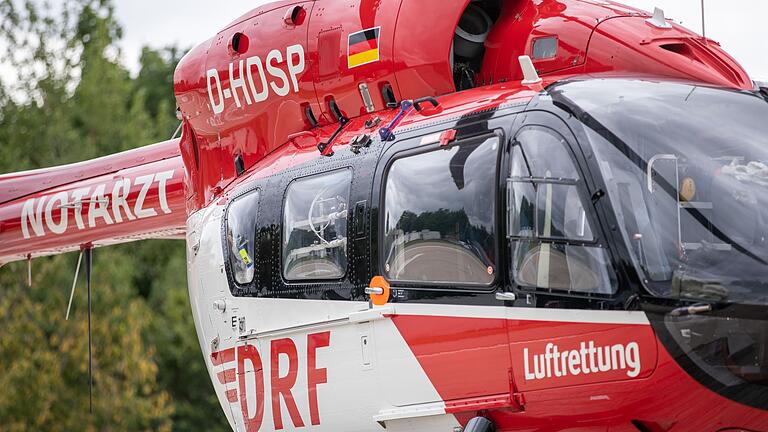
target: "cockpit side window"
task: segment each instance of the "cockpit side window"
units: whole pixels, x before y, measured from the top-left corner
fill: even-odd
[[[511,150],[511,170],[507,185],[508,205],[507,233],[511,240],[513,277],[517,284],[524,287],[584,293],[603,294],[614,294],[617,286],[606,250],[596,244],[590,214],[581,193],[582,183],[577,169],[569,153],[567,141],[555,131],[541,127],[525,127],[518,133]]]
[[[497,259],[496,204],[500,137],[493,135],[466,140],[448,147],[408,154],[393,161],[386,172],[383,209],[383,263],[385,276],[391,281],[423,285],[442,284],[489,287],[496,279]]]
[[[353,172],[349,169],[337,171],[296,180],[290,184],[286,193],[283,227],[283,275],[287,281],[308,280],[325,280],[340,279],[347,271],[347,233],[350,190]]]
[[[229,250],[228,257],[232,277],[237,284],[242,285],[253,282],[255,271],[255,237],[260,194],[259,190],[254,190],[238,197],[228,206],[226,220],[226,242]]]

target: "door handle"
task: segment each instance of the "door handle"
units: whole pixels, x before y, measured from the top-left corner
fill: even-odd
[[[516,296],[514,293],[510,292],[496,292],[495,295],[496,300],[501,301],[514,301],[516,300]]]

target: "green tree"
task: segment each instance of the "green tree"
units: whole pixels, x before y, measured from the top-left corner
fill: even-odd
[[[141,69],[134,82],[136,89],[140,90],[145,92],[145,109],[155,121],[157,137],[170,137],[177,127],[179,122],[175,115],[175,105],[171,92],[173,85],[173,76],[176,64],[181,60],[183,52],[175,47],[168,47],[157,50],[146,47],[142,49],[140,60]]]
[[[179,242],[164,242],[164,247],[155,249],[140,259],[145,259],[164,249],[169,252],[161,267],[152,267],[157,274],[153,281],[153,286],[149,299],[155,310],[147,339],[155,346],[165,348],[157,350],[156,359],[161,371],[159,381],[163,389],[170,393],[174,402],[173,429],[179,431],[225,431],[230,430],[213,389],[200,349],[194,328],[184,275],[186,271],[186,258],[183,252],[177,254]]]
[[[32,288],[27,287],[25,271],[1,272],[0,280],[4,295],[0,298],[0,325],[5,336],[0,341],[0,352],[4,373],[0,375],[0,386],[7,390],[0,393],[0,416],[3,428],[12,431],[37,430],[60,431],[83,430],[171,430],[172,405],[169,394],[158,385],[158,367],[154,360],[155,350],[142,336],[152,319],[152,311],[136,296],[131,284],[133,269],[129,266],[112,266],[113,261],[126,259],[122,252],[106,249],[97,251],[93,287],[93,344],[94,385],[93,414],[88,416],[88,352],[86,291],[82,282],[75,297],[70,322],[64,319],[68,298],[68,287],[61,276],[71,274],[75,266],[76,255],[36,260]],[[16,271],[24,267],[15,264]]]
[[[78,254],[36,259],[33,263],[33,287],[26,287],[26,263],[12,263],[0,269],[0,369],[0,430],[227,430],[227,425],[213,390],[200,352],[187,298],[184,243],[179,241],[151,241],[96,250],[93,285],[94,387],[94,415],[88,415],[86,291],[81,275],[70,321],[63,321]],[[6,47],[2,62],[16,70],[16,79],[0,83],[0,172],[11,172],[73,162],[109,154],[169,138],[178,123],[173,113],[172,75],[181,52],[174,48],[142,51],[140,74],[135,79],[118,63],[119,51],[115,43],[121,34],[110,0],[72,0],[53,10],[33,0],[0,0],[0,47]]]

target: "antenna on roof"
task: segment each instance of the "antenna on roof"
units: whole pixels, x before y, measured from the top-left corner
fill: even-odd
[[[538,84],[543,80],[539,76],[534,66],[530,57],[526,55],[518,57],[519,61],[523,74],[523,78],[522,85],[527,85]]]
[[[701,0],[701,10],[702,30],[702,37],[706,39],[705,15],[705,0]]]
[[[667,21],[664,12],[661,8],[655,7],[653,17],[646,20],[649,24],[660,29],[667,29],[672,28],[671,24]]]

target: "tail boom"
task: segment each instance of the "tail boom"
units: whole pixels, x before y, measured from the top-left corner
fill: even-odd
[[[184,238],[186,219],[184,185],[184,171],[177,139],[125,152],[105,158],[52,168],[0,176],[0,265],[15,261],[73,251],[85,247],[96,247],[150,238]]]

